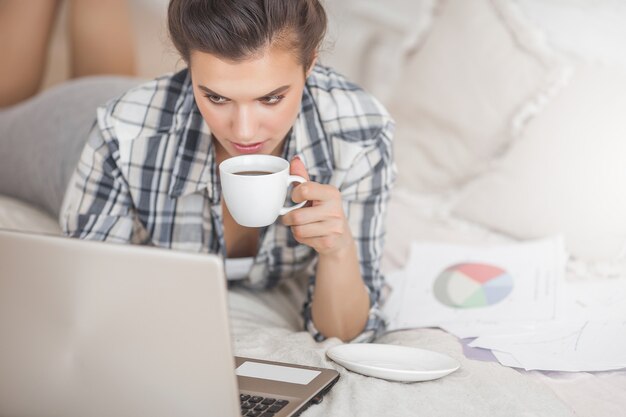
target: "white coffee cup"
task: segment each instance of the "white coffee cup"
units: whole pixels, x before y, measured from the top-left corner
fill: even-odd
[[[248,227],[260,227],[267,226],[275,222],[278,217],[305,205],[305,201],[290,207],[283,207],[287,193],[288,188],[291,183],[302,183],[307,181],[302,177],[289,174],[290,163],[282,158],[269,155],[255,155],[237,156],[224,160],[219,166],[222,194],[227,207],[234,220],[240,225]]]

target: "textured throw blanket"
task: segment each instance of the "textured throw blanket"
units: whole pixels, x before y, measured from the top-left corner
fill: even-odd
[[[341,373],[340,380],[326,396],[321,404],[310,407],[302,415],[306,417],[321,416],[445,416],[507,416],[538,416],[555,417],[576,415],[548,387],[510,368],[506,368],[495,362],[485,362],[466,359],[463,354],[461,345],[456,338],[442,331],[433,329],[423,329],[389,333],[380,338],[375,342],[418,347],[446,354],[461,362],[461,369],[439,380],[405,384],[363,376],[347,370],[326,357],[326,350],[341,343],[338,339],[332,338],[317,344],[306,331],[301,331],[300,316],[301,290],[295,281],[271,292],[255,293],[240,289],[231,290],[229,299],[235,351],[236,355],[315,366],[335,368]]]

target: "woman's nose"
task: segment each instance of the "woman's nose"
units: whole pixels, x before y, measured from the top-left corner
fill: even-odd
[[[248,106],[240,106],[237,110],[233,122],[233,129],[236,141],[240,143],[252,143],[255,141],[258,128],[257,119],[253,109]]]

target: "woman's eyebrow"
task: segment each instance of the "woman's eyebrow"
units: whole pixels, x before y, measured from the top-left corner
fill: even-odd
[[[198,88],[208,94],[224,98],[230,100],[229,98],[222,95],[202,85],[198,85]]]
[[[290,85],[284,85],[260,97],[258,97],[258,99],[276,95],[280,94],[284,92],[290,88]]]
[[[284,92],[290,88],[290,85],[284,85],[280,87],[279,87],[264,95],[257,98],[258,99],[259,99],[280,94]],[[207,87],[202,85],[198,85],[198,88],[207,94],[225,98],[225,99],[230,100],[232,100],[231,99],[210,89]]]

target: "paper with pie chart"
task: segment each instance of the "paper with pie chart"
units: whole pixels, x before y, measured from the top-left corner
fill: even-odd
[[[449,267],[436,277],[433,289],[435,297],[438,301],[450,307],[459,308],[478,308],[492,305],[504,300],[513,290],[513,279],[510,273],[499,267],[482,263],[461,263]]]
[[[437,326],[447,323],[497,323],[536,320],[547,320],[553,318],[556,310],[558,287],[563,283],[566,254],[562,239],[552,238],[528,242],[485,247],[434,243],[412,243],[409,258],[405,268],[388,275],[393,290],[383,309],[389,318],[389,330],[407,328]]]

